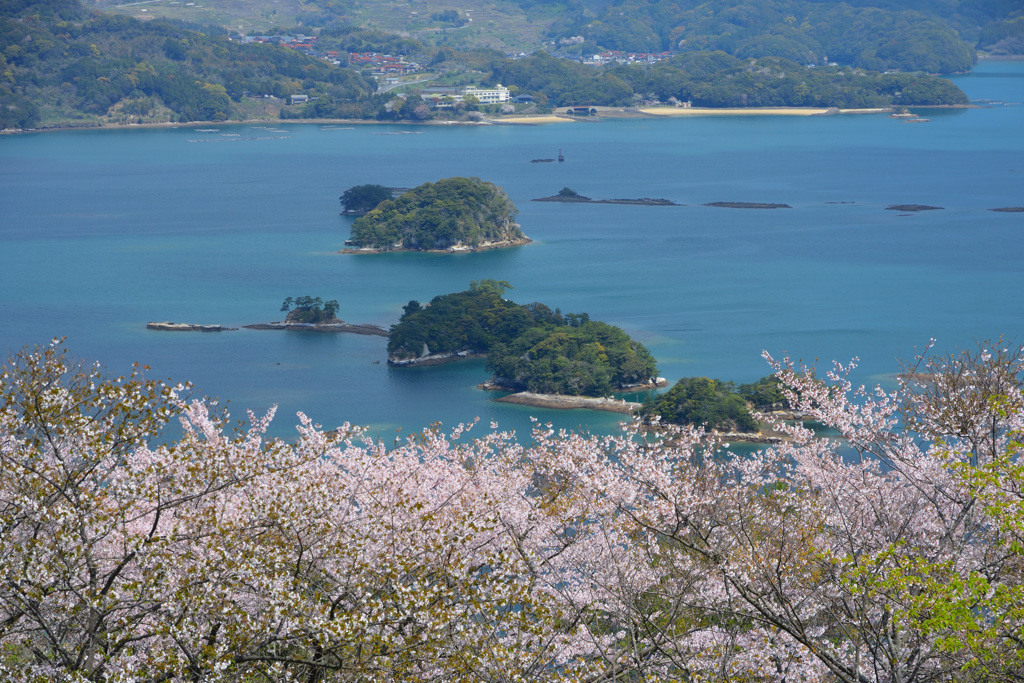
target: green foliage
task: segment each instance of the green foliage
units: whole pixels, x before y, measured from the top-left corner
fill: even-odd
[[[434,21],[455,26],[461,26],[467,23],[465,17],[460,11],[453,9],[447,9],[442,11],[432,13],[431,17]]]
[[[510,86],[515,85],[524,93],[543,95],[546,100],[555,106],[586,105],[617,106],[629,103],[634,91],[618,76],[606,73],[587,65],[556,58],[543,52],[539,52],[527,58],[515,60],[505,60],[493,66],[491,80]]]
[[[318,45],[322,45],[323,49],[347,53],[356,52],[375,52],[394,55],[410,55],[423,53],[426,48],[419,41],[383,31],[361,28],[345,23],[338,23],[323,27],[318,36]]]
[[[382,202],[393,198],[392,190],[388,187],[377,184],[365,184],[351,187],[341,195],[340,200],[346,213],[366,213],[373,209]]]
[[[491,80],[514,86],[554,106],[585,105],[622,105],[630,102],[634,94],[651,95],[663,101],[673,98],[706,107],[807,106],[853,108],[885,107],[892,105],[963,104],[967,102],[967,96],[948,80],[922,74],[883,74],[845,67],[806,67],[807,56],[781,49],[782,56],[742,59],[722,51],[689,51],[652,65],[619,65],[603,70],[589,65],[566,61],[541,53],[519,60],[506,60],[493,65]]]
[[[564,325],[540,326],[517,338],[496,343],[488,356],[488,368],[494,372],[501,384],[533,392],[569,395],[604,396],[618,389],[649,383],[657,372],[655,361],[646,348],[632,339],[620,328],[588,319],[575,326],[567,315]]]
[[[295,298],[289,297],[282,303],[281,312],[287,312],[286,321],[292,323],[310,323],[314,324],[339,322],[335,315],[339,312],[340,304],[336,299],[325,302],[319,297],[302,296]]]
[[[1024,54],[1024,15],[997,22],[993,22],[983,27],[980,34],[978,44],[979,48],[995,55],[1019,55]]]
[[[674,424],[703,426],[708,429],[749,432],[757,430],[757,423],[750,414],[743,399],[731,383],[704,377],[681,378],[668,392],[659,396],[651,403],[645,404],[642,412],[646,415],[660,415],[663,421]]]
[[[493,343],[503,336],[514,335],[534,324],[533,318],[525,308],[502,298],[499,288],[492,286],[479,286],[467,291],[434,297],[426,307],[409,304],[401,319],[391,330],[388,346],[389,357],[400,359],[413,358],[422,355],[425,346],[431,354],[465,351],[478,354],[487,353]]]
[[[459,244],[476,248],[483,243],[524,239],[523,235],[514,221],[517,210],[503,190],[491,183],[475,178],[455,177],[421,185],[392,200],[384,201],[367,214],[354,222],[350,242],[356,246],[383,249],[408,249],[421,250],[446,249]]]
[[[496,294],[497,296],[502,297],[507,289],[513,289],[512,285],[507,281],[503,280],[484,279],[477,281],[470,281],[470,292],[484,292]]]
[[[755,410],[760,412],[775,410],[783,407],[787,404],[786,398],[781,389],[781,383],[777,375],[768,375],[753,383],[741,384],[736,388],[736,393]]]
[[[539,303],[520,305],[501,298],[509,283],[503,281],[483,280],[473,283],[470,290],[436,297],[424,308],[414,301],[405,307],[405,313],[391,331],[388,348],[390,357],[397,360],[413,358],[423,355],[463,352],[487,355],[487,366],[500,384],[518,390],[569,395],[601,396],[622,388],[649,382],[657,373],[656,363],[646,348],[617,327],[591,320],[584,314],[562,316],[560,312]]]

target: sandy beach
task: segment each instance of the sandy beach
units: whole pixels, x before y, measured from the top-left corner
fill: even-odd
[[[676,107],[658,107],[646,107],[640,108],[641,112],[655,116],[715,116],[758,115],[799,116],[826,115],[831,111],[846,114],[856,113],[860,114],[887,113],[891,110],[887,108],[865,109],[842,109],[791,107],[763,108],[720,108]]]
[[[296,124],[335,125],[461,125],[465,126],[498,125],[536,125],[585,121],[597,121],[603,118],[633,118],[656,117],[766,115],[800,116],[823,115],[830,113],[852,114],[889,113],[891,109],[852,109],[840,110],[821,108],[713,108],[657,106],[638,108],[595,107],[598,113],[590,117],[577,117],[561,114],[514,115],[489,118],[482,121],[428,121],[420,122],[402,121],[398,122],[367,119],[277,119],[269,118],[207,122],[202,121],[182,122],[104,123],[99,124],[44,127],[24,130],[2,130],[0,134],[10,134],[75,129],[119,129],[213,127],[243,124],[250,125],[270,125],[278,127]]]
[[[531,125],[555,123],[573,122],[573,119],[565,116],[547,115],[526,115],[522,116],[504,116],[499,118],[487,119],[491,123],[501,125],[515,124],[516,125]]]

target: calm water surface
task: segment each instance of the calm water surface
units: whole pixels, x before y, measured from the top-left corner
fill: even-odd
[[[935,336],[944,351],[998,335],[1024,341],[1023,272],[1024,214],[993,213],[988,208],[1024,205],[1024,106],[1009,105],[967,110],[921,111],[931,123],[910,125],[881,115],[818,117],[740,117],[626,120],[537,126],[439,127],[293,125],[196,127],[163,130],[69,131],[0,137],[0,348],[7,353],[63,335],[75,353],[122,372],[135,360],[149,365],[153,376],[193,381],[201,393],[229,400],[234,414],[280,405],[274,433],[289,436],[299,410],[328,427],[350,420],[383,435],[480,418],[523,431],[534,416],[562,427],[609,431],[620,417],[587,411],[555,412],[498,404],[475,386],[488,376],[481,361],[412,369],[388,368],[384,338],[240,330],[221,334],[147,332],[147,320],[239,325],[276,319],[282,299],[307,294],[340,301],[342,319],[390,326],[407,301],[465,289],[471,280],[494,277],[514,284],[509,297],[521,303],[537,301],[619,325],[648,346],[669,380],[696,374],[748,382],[768,373],[761,350],[822,363],[860,357],[859,381],[887,382],[903,358]],[[520,209],[519,221],[534,243],[526,247],[468,255],[339,255],[352,220],[339,216],[338,195],[361,182],[410,187],[454,175],[477,176],[502,186]],[[1024,63],[988,62],[956,80],[972,99],[1024,102]],[[594,198],[664,197],[686,205],[681,207],[589,206],[530,202],[567,186]],[[701,206],[712,201],[780,202],[792,209],[740,210]],[[883,210],[893,203],[931,204],[945,209],[907,215]],[[555,156],[560,148],[567,158],[563,164],[530,164],[532,158]]]

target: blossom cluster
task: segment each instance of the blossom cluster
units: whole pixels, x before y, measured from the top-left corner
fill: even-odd
[[[428,430],[390,448],[349,425],[327,432],[300,413],[294,443],[266,438],[273,411],[233,433],[212,405],[138,373],[126,378],[106,379],[95,366],[75,364],[57,343],[12,358],[0,375],[0,675],[11,681],[606,681],[621,680],[893,682],[1019,678],[1024,540],[1024,477],[1016,456],[1024,412],[1020,389],[1020,353],[987,350],[927,362],[892,392],[851,387],[843,365],[821,378],[784,360],[771,362],[796,411],[837,431],[838,438],[819,438],[799,424],[778,424],[788,439],[745,457],[730,455],[715,434],[691,427],[650,437],[635,424],[608,438],[561,432],[539,424],[527,444],[495,426],[478,437],[474,425]]]

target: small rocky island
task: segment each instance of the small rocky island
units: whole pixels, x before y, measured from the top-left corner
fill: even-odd
[[[915,212],[935,210],[942,210],[944,207],[916,204],[894,204],[886,207],[886,210],[905,212]]]
[[[433,183],[426,183],[410,190],[393,199],[384,200],[353,223],[351,236],[341,253],[373,253],[405,251],[444,252],[448,253],[467,252],[522,245],[530,242],[514,221],[517,210],[502,188],[476,178],[453,177]]]
[[[782,203],[737,202],[711,202],[703,205],[709,207],[728,208],[751,209],[767,209],[792,208],[790,205]]]
[[[587,408],[628,412],[634,408],[616,399],[602,400],[614,392],[637,391],[665,385],[665,380],[658,378],[656,364],[648,350],[618,327],[590,319],[587,314],[563,314],[540,303],[520,305],[503,298],[510,285],[505,281],[485,280],[472,282],[468,291],[438,296],[425,305],[410,300],[398,324],[393,326],[388,346],[389,366],[431,365],[473,357],[486,357],[486,366],[493,378],[480,388],[514,392],[515,398],[500,399],[542,407]],[[602,399],[596,402],[566,401],[564,397]]]
[[[338,319],[336,315],[340,307],[338,300],[323,301],[320,297],[302,296],[295,298],[289,297],[282,303],[281,312],[287,313],[285,320],[274,322],[243,325],[245,329],[268,330],[278,330],[349,333],[388,337],[388,331],[378,325],[364,324],[350,324]],[[217,325],[202,325],[167,322],[148,322],[147,329],[162,331],[186,331],[217,332],[239,329]]]
[[[380,326],[361,324],[350,324],[338,319],[336,315],[340,307],[338,300],[323,301],[320,297],[302,296],[294,298],[290,297],[285,299],[280,310],[287,314],[284,321],[247,325],[243,326],[248,329],[305,331],[347,333],[381,336],[388,336],[388,332]]]
[[[642,198],[632,199],[594,199],[580,194],[568,187],[563,187],[558,194],[552,196],[533,199],[532,201],[543,202],[602,204],[638,205],[645,206],[683,206],[667,199]]]
[[[232,328],[217,324],[207,325],[201,324],[177,323],[170,321],[165,321],[161,322],[147,322],[147,329],[162,331],[188,331],[211,332],[216,332],[237,330],[237,328]]]

